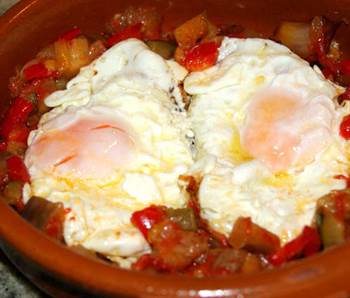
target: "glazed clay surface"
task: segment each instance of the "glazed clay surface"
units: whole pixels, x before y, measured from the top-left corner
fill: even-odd
[[[51,241],[26,223],[0,199],[0,245],[23,272],[31,279],[51,293],[58,293],[56,287],[64,290],[75,296],[86,297],[100,297],[107,294],[111,296],[126,295],[133,297],[291,297],[349,297],[350,287],[346,277],[350,275],[350,267],[345,260],[350,260],[350,244],[329,251],[324,254],[316,256],[280,269],[256,275],[201,280],[178,276],[160,276],[143,273],[124,271],[114,267],[105,265],[75,254],[66,248]],[[1,40],[0,57],[2,68],[0,75],[0,93],[2,101],[8,99],[7,83],[14,70],[15,66],[29,60],[43,46],[51,42],[53,37],[75,25],[81,27],[84,33],[93,34],[103,29],[106,20],[116,12],[131,4],[151,4],[159,7],[164,13],[168,26],[173,26],[206,9],[212,18],[224,22],[233,21],[263,32],[267,35],[271,33],[276,24],[283,20],[308,20],[315,15],[323,14],[332,19],[340,19],[350,16],[350,7],[347,0],[320,1],[236,0],[175,0],[171,1],[149,0],[131,0],[127,1],[105,0],[23,0],[19,6],[0,21],[0,36]]]

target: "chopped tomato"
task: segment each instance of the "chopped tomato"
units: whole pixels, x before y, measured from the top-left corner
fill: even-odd
[[[219,45],[214,42],[210,42],[201,44],[195,46],[186,53],[183,63],[186,68],[190,71],[200,71],[208,68],[212,66],[217,62],[218,54],[218,49]]]
[[[139,270],[152,269],[161,272],[172,272],[181,271],[192,264],[194,260],[203,254],[208,250],[208,238],[203,234],[188,231],[184,231],[175,223],[170,220],[165,220],[155,225],[151,230],[149,242],[152,247],[152,253],[140,257],[138,261],[133,265],[133,269]]]
[[[82,32],[80,28],[76,27],[74,27],[74,28],[65,33],[61,36],[58,38],[66,41],[69,41],[77,37],[82,34]]]
[[[142,30],[142,25],[141,23],[137,23],[139,24],[129,26],[122,30],[123,31],[118,32],[109,38],[106,42],[107,47],[111,47],[116,44],[122,41],[127,39],[132,38],[142,39],[142,35],[141,28]]]
[[[188,230],[177,222],[171,219],[174,210],[168,210],[164,207],[160,206],[152,206],[137,212],[132,215],[131,221],[143,234],[152,248],[152,254],[146,258],[142,258],[135,264],[135,268],[141,269],[151,267],[158,271],[163,271],[174,272],[183,269],[188,266],[199,256],[208,250],[209,246],[209,237],[207,233],[201,230],[195,232]]]
[[[148,234],[154,225],[158,223],[164,219],[166,215],[165,211],[163,207],[158,207],[153,205],[140,211],[135,212],[132,214],[131,221],[142,233],[147,240],[148,238]]]
[[[346,140],[350,140],[350,115],[348,115],[344,117],[340,125],[340,130],[339,132],[341,137],[342,137]]]
[[[154,256],[157,258],[157,263],[158,269],[166,271],[173,272],[185,269],[187,266],[191,265],[194,260],[209,249],[208,240],[206,233],[186,231],[182,230],[178,225],[169,219],[166,219],[155,225],[149,232],[149,242],[152,247]]]
[[[313,255],[319,251],[321,247],[321,242],[320,237],[317,231],[313,228],[305,226],[301,235],[286,244],[279,250],[273,254],[269,258],[269,262],[274,265],[278,266],[290,260],[302,255],[307,256]]]
[[[11,180],[18,180],[24,182],[30,182],[30,177],[26,167],[22,159],[18,156],[13,156],[7,159],[7,165],[8,175]]]
[[[27,120],[29,115],[32,111],[34,107],[32,103],[22,98],[17,98],[13,103],[9,109],[7,113],[1,126],[0,134],[6,141],[8,138],[10,133],[17,125],[24,124]]]
[[[41,79],[50,77],[52,74],[46,67],[43,63],[35,63],[37,64],[33,64],[27,67],[23,70],[23,74],[26,81],[31,81],[35,79]]]

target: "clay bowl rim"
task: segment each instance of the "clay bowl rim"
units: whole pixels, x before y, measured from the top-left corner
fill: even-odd
[[[0,243],[4,243],[41,267],[74,284],[105,293],[115,294],[171,296],[196,296],[211,297],[217,296],[224,297],[241,294],[255,296],[264,293],[278,293],[282,295],[292,293],[297,286],[306,289],[315,288],[331,279],[336,280],[343,276],[350,275],[350,266],[346,266],[342,260],[350,259],[350,243],[330,249],[322,253],[300,261],[292,262],[286,266],[252,275],[245,275],[198,279],[186,276],[154,274],[124,270],[80,255],[70,250],[65,246],[50,239],[45,235],[33,227],[23,219],[2,200],[0,200]],[[0,17],[0,38],[10,33],[12,28],[20,23],[22,18],[26,18],[28,12],[42,0],[22,0]],[[42,253],[49,250],[48,254]]]

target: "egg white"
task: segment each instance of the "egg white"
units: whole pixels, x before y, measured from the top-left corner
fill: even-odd
[[[236,219],[241,216],[251,217],[254,222],[278,235],[283,243],[297,236],[304,226],[312,223],[317,199],[335,189],[342,189],[346,186],[343,180],[334,179],[336,175],[347,175],[349,168],[349,146],[339,135],[339,126],[343,116],[349,114],[349,105],[340,107],[334,99],[343,92],[342,88],[325,79],[317,67],[312,68],[308,63],[294,54],[286,47],[269,40],[257,39],[243,39],[225,38],[220,49],[219,61],[215,66],[203,71],[190,74],[184,81],[185,91],[193,96],[189,114],[195,135],[198,154],[196,164],[192,167],[191,172],[202,179],[199,192],[202,217],[206,218],[213,229],[228,236]],[[330,138],[322,151],[310,163],[274,173],[260,160],[252,157],[242,145],[241,135],[245,125],[250,101],[256,93],[279,89],[288,92],[294,92],[301,98],[312,100],[311,104],[319,100],[329,112],[328,119],[319,118],[329,130]]]
[[[143,43],[135,39],[130,39],[114,46],[88,66],[81,69],[80,73],[67,84],[66,90],[55,92],[46,99],[45,103],[53,109],[42,117],[37,130],[31,133],[28,141],[29,147],[25,157],[25,162],[31,177],[31,186],[26,186],[24,195],[26,200],[33,196],[39,196],[54,202],[63,202],[65,207],[70,209],[64,224],[64,239],[69,246],[80,245],[86,248],[100,253],[124,266],[129,266],[131,261],[149,250],[149,246],[141,234],[130,222],[131,214],[152,204],[174,207],[182,207],[186,206],[187,197],[178,184],[178,176],[187,172],[193,162],[190,147],[186,135],[189,126],[178,84],[187,74],[186,70],[174,62],[165,60],[153,52]],[[101,178],[98,173],[89,178],[84,175],[62,175],[57,172],[44,171],[37,166],[31,148],[42,137],[56,130],[61,130],[78,120],[87,117],[93,118],[95,114],[107,119],[116,118],[125,123],[126,131],[135,143],[136,150],[129,161],[121,168],[112,169],[112,174]]]

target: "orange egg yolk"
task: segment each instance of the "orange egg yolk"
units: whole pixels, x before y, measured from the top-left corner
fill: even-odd
[[[106,178],[125,166],[132,159],[135,148],[135,144],[132,138],[126,129],[116,121],[100,119],[85,118],[81,118],[63,129],[57,129],[51,130],[38,137],[30,147],[27,153],[35,167],[43,171],[56,174],[60,176],[73,176],[77,178]]]
[[[303,166],[312,161],[318,153],[324,149],[329,143],[332,114],[327,105],[320,102],[314,104],[302,98],[298,95],[292,95],[282,91],[272,91],[256,95],[252,100],[248,108],[247,119],[241,135],[243,147],[250,155],[264,163],[272,172],[283,171],[295,166]]]

